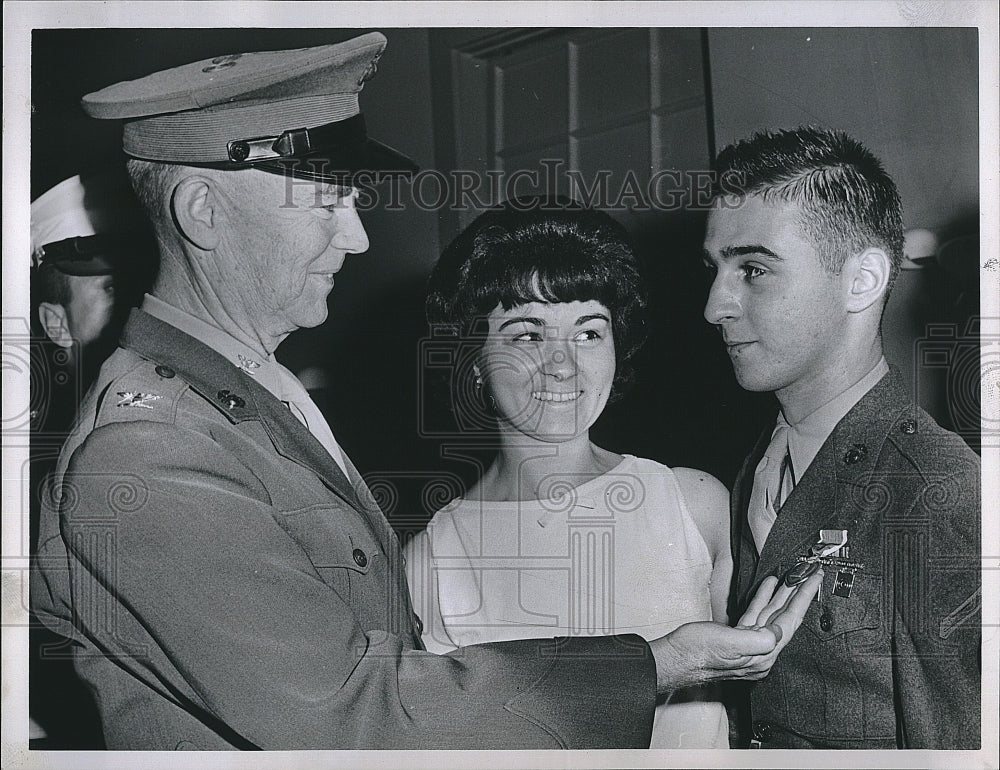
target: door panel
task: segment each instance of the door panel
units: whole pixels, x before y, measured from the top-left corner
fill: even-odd
[[[442,243],[449,240],[484,208],[502,200],[510,193],[543,192],[547,173],[540,161],[562,161],[556,191],[584,199],[587,191],[608,190],[594,203],[630,225],[657,213],[649,192],[650,177],[660,169],[708,169],[709,145],[701,32],[697,29],[624,29],[443,30],[432,33],[431,44],[437,105],[444,105],[448,113],[435,115],[436,125],[454,129],[438,132],[438,168],[445,173],[458,168],[485,178],[475,203],[440,216]],[[537,172],[538,184],[522,173],[515,188],[485,184],[486,171],[501,172],[508,178],[519,171]],[[566,172],[579,173],[575,181]]]

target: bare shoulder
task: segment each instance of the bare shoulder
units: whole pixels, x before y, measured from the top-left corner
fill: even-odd
[[[692,468],[678,467],[672,469],[688,509],[706,542],[716,552],[721,548],[728,550],[729,532],[729,492],[725,485],[709,473]]]
[[[682,467],[677,467],[672,469],[688,507],[692,509],[692,514],[695,514],[694,508],[705,509],[722,509],[728,520],[729,500],[729,492],[725,485],[709,473],[697,469]]]

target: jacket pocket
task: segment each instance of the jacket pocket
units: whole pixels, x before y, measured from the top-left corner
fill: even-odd
[[[803,630],[811,634],[821,641],[828,641],[840,636],[862,630],[876,631],[881,624],[879,609],[879,596],[881,581],[877,576],[861,571],[856,572],[852,578],[845,578],[835,567],[827,566],[824,570],[824,577],[819,598],[813,602],[803,622]],[[844,579],[852,581],[849,592],[841,588],[841,593],[850,593],[846,596],[836,594],[837,582]]]
[[[892,617],[883,618],[882,599],[883,581],[879,575],[863,569],[855,573],[848,596],[836,594],[838,576],[842,579],[840,594],[847,593],[840,570],[833,566],[826,566],[820,599],[813,601],[795,638],[779,659],[781,676],[775,678],[780,684],[787,722],[791,729],[803,736],[828,742],[881,740],[892,739],[895,733],[892,675],[888,630]]]
[[[341,508],[325,505],[317,505],[302,509],[274,514],[276,521],[282,528],[304,551],[320,578],[356,610],[354,604],[358,601],[359,583],[372,569],[376,558],[383,558],[379,548],[362,524],[357,522]]]

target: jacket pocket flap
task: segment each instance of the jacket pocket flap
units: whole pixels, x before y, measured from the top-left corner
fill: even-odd
[[[366,575],[371,568],[372,560],[380,555],[380,550],[370,535],[360,523],[355,527],[351,516],[345,516],[344,510],[335,506],[319,505],[293,511],[276,513],[275,518],[278,523],[302,548],[316,569],[342,568]]]

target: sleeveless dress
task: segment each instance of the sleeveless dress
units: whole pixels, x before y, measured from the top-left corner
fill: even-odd
[[[648,640],[661,637],[685,622],[711,620],[710,585],[712,562],[709,550],[686,506],[672,470],[656,462],[627,455],[616,468],[577,487],[553,485],[552,497],[545,500],[503,502],[456,499],[436,513],[424,531],[407,546],[407,571],[415,610],[424,622],[422,637],[428,650],[440,653],[479,643],[518,639],[634,633]],[[726,709],[700,689],[678,693],[655,709],[651,748],[729,748]]]

